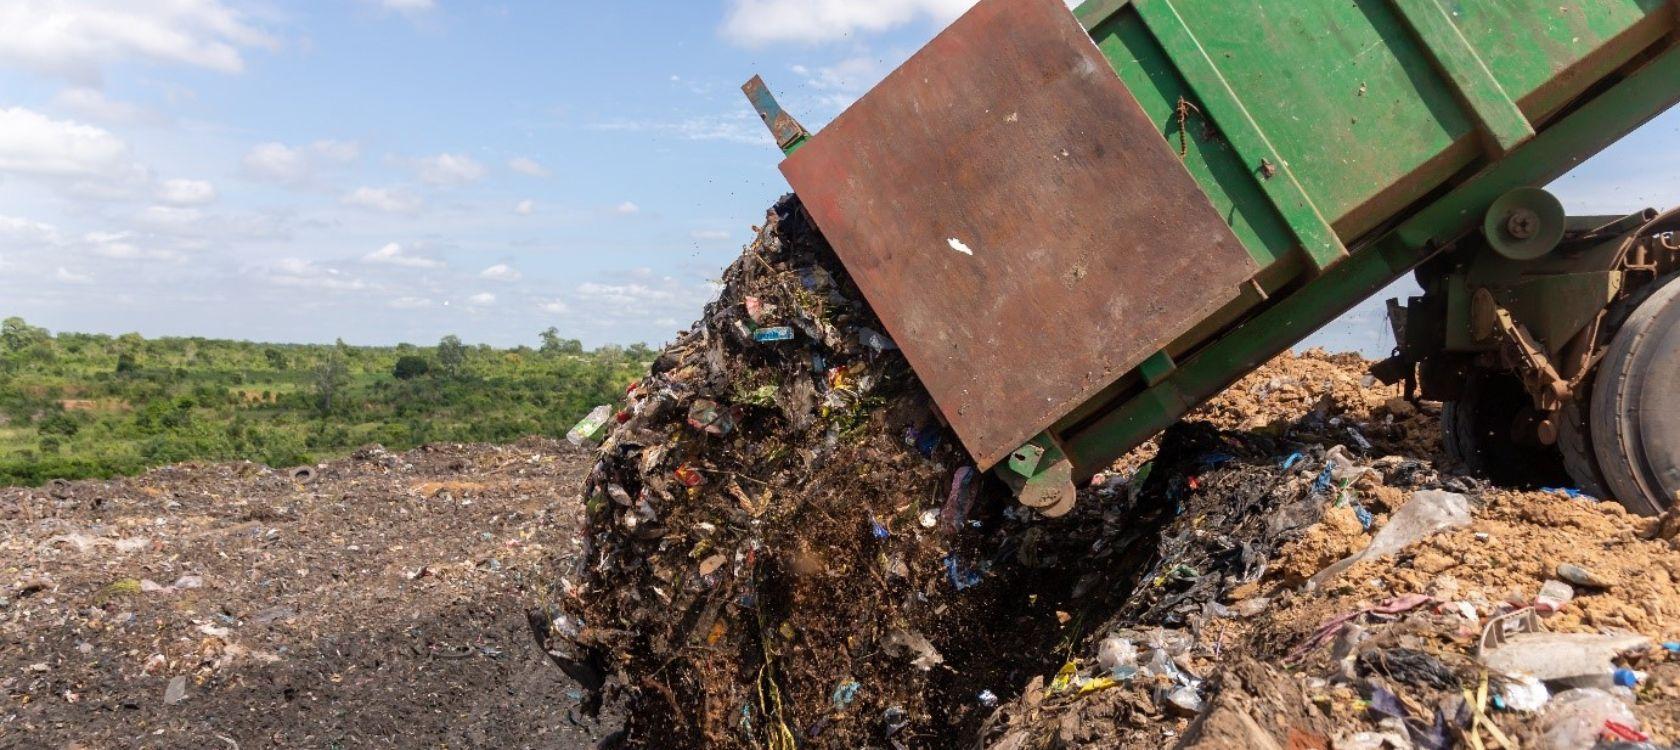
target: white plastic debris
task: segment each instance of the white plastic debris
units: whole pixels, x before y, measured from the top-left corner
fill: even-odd
[[[1409,501],[1396,512],[1365,549],[1324,569],[1310,579],[1309,587],[1316,587],[1363,561],[1378,559],[1391,555],[1416,542],[1450,528],[1468,525],[1472,521],[1468,498],[1461,494],[1436,490],[1414,492]]]

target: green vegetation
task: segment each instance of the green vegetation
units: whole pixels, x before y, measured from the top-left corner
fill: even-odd
[[[642,344],[585,351],[579,341],[562,339],[554,328],[540,333],[541,349],[471,346],[450,335],[434,347],[265,344],[196,338],[145,339],[134,333],[117,336],[49,332],[15,317],[0,322],[0,484],[38,485],[52,478],[110,477],[174,462],[247,459],[278,467],[307,463],[376,442],[398,451],[429,442],[508,442],[527,435],[561,436],[594,406],[616,401],[627,384],[643,374],[655,353]]]

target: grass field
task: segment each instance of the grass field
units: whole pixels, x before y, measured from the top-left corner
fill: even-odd
[[[11,317],[0,324],[0,484],[36,485],[54,478],[70,479],[131,474],[152,466],[185,461],[248,459],[279,467],[306,463],[375,442],[400,450],[430,442],[502,442],[533,434],[560,436],[594,406],[615,401],[626,385],[644,372],[654,353],[642,345],[585,350],[577,341],[561,339],[553,329],[539,335],[540,346],[505,349],[466,345],[449,336],[435,346],[354,347],[345,345],[287,345],[193,338],[145,339],[136,334],[117,336],[49,332]]]

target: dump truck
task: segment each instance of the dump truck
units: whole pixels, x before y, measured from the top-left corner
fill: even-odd
[[[1680,402],[1680,322],[1680,211],[1570,217],[1544,186],[1680,100],[1680,0],[1090,0],[1072,11],[1060,0],[982,0],[819,132],[809,133],[756,76],[743,89],[784,153],[781,170],[978,466],[1010,482],[1021,502],[1054,517],[1072,509],[1077,487],[1244,375],[1410,272],[1425,293],[1387,304],[1398,346],[1372,373],[1415,397],[1442,401],[1448,451],[1473,469],[1519,482],[1555,476],[1647,515],[1672,506],[1680,489]]]

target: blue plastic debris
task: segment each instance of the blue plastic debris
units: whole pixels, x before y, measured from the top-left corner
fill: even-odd
[[[1234,460],[1235,456],[1221,452],[1211,452],[1201,457],[1200,462],[1201,466],[1205,468],[1215,468]]]
[[[964,565],[953,555],[948,555],[943,561],[951,583],[959,591],[978,585],[982,579],[980,573]]]
[[[1311,489],[1311,493],[1316,495],[1326,491],[1330,488],[1333,478],[1331,465],[1327,465],[1314,482]]]
[[[1353,508],[1356,516],[1365,530],[1370,530],[1374,522],[1374,515],[1361,504],[1353,503]]]
[[[940,428],[930,425],[922,429],[916,437],[915,446],[920,454],[926,457],[931,457],[934,451],[941,445],[943,438],[943,432]]]
[[[1637,686],[1639,682],[1639,675],[1631,669],[1623,668],[1619,668],[1614,671],[1613,677],[1614,683],[1619,686],[1632,688]]]
[[[855,699],[861,685],[856,680],[843,680],[836,686],[830,698],[835,710],[840,711],[845,710]]]
[[[1680,654],[1680,642],[1666,642],[1662,644],[1663,648],[1671,653]]]
[[[1280,465],[1282,469],[1286,471],[1290,469],[1298,463],[1304,458],[1304,454],[1300,452],[1294,452],[1285,458]]]
[[[890,537],[890,532],[887,527],[883,524],[871,513],[870,520],[872,534],[876,540],[884,540]]]
[[[1562,494],[1572,499],[1579,499],[1587,496],[1581,490],[1574,488],[1543,487],[1541,491],[1547,493]]]
[[[762,343],[792,340],[794,336],[793,328],[786,326],[761,328],[753,332],[754,341]]]

